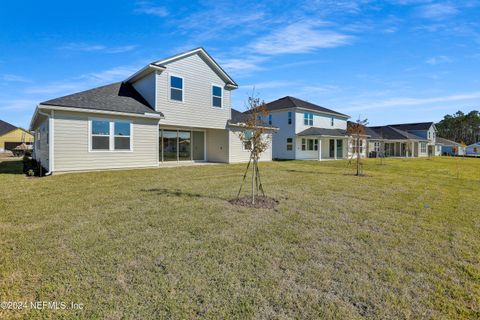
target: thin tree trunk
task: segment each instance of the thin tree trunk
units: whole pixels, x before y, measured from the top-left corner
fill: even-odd
[[[253,160],[252,177],[252,204],[255,204],[255,169],[256,165],[255,160],[255,156]]]

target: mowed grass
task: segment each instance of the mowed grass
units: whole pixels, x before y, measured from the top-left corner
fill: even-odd
[[[0,310],[0,318],[133,319],[258,318],[285,319],[289,318],[462,319],[480,318],[480,159],[435,158],[431,159],[387,159],[382,166],[378,160],[364,160],[365,177],[356,177],[346,162],[293,161],[262,163],[260,168],[266,192],[281,201],[275,210],[238,208],[227,202],[236,195],[245,165],[220,165],[69,174],[33,179],[15,173],[20,169],[20,162],[0,162],[0,301],[53,301],[83,303],[83,310]]]

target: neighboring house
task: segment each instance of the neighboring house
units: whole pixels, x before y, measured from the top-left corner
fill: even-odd
[[[480,142],[478,142],[467,146],[466,149],[466,155],[473,156],[480,156]]]
[[[0,152],[9,151],[16,149],[15,148],[23,143],[28,146],[32,145],[34,139],[31,133],[21,128],[12,125],[4,121],[0,120]]]
[[[348,152],[347,147],[349,138],[346,133],[347,125],[347,120],[350,116],[289,96],[267,103],[266,108],[269,114],[261,120],[276,127],[280,130],[273,135],[273,139],[272,146],[274,159],[304,159],[313,160],[342,159],[347,158]]]
[[[175,56],[149,64],[124,81],[43,102],[38,105],[31,121],[31,129],[35,131],[36,137],[34,156],[49,173],[66,171],[142,167],[156,167],[166,162],[197,161],[222,162],[226,163],[248,161],[250,153],[243,145],[237,134],[239,130],[244,130],[231,107],[231,94],[238,86],[234,81],[203,48],[197,48]],[[271,160],[272,155],[271,148],[263,156],[262,160]]]
[[[367,152],[369,157],[385,156],[386,157],[423,157],[431,155],[441,155],[441,145],[436,142],[436,135],[437,131],[433,122],[427,122],[423,123],[397,124],[391,125],[366,127],[366,131],[368,138]]]
[[[463,145],[461,144],[451,140],[445,139],[440,137],[436,137],[436,143],[441,145],[441,155],[448,156],[460,155],[464,155],[466,150],[465,151],[466,148],[461,146]]]

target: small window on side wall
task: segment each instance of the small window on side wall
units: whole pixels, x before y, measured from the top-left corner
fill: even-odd
[[[170,98],[171,100],[183,102],[183,78],[175,76],[170,76]]]
[[[331,126],[334,126],[334,117],[331,117]]]
[[[91,134],[92,138],[91,149],[94,150],[110,150],[110,125],[109,121],[92,120],[91,129]]]
[[[288,124],[291,125],[292,123],[292,112],[288,112]]]
[[[222,108],[222,87],[216,85],[212,85],[212,106],[218,108]]]
[[[287,151],[292,151],[293,149],[293,139],[291,138],[287,138],[287,139],[286,143],[287,141],[286,147]]]

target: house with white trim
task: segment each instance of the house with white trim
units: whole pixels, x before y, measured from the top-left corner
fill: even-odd
[[[245,129],[241,122],[240,112],[235,112],[231,107],[231,94],[239,86],[203,48],[197,48],[147,65],[124,81],[53,99],[38,104],[30,124],[30,129],[35,132],[34,157],[48,173],[144,167],[155,167],[174,162],[217,162],[230,163],[248,161],[251,152],[239,138],[238,132]],[[272,160],[272,151],[270,147],[263,155],[261,160]],[[272,133],[266,133],[266,139],[271,139]]]
[[[261,119],[270,125],[280,129],[274,134],[272,139],[273,159],[279,159],[329,160],[342,159],[346,159],[348,155],[348,144],[349,138],[347,134],[347,120],[349,116],[333,110],[290,96],[287,96],[268,103],[264,106],[268,114]]]

